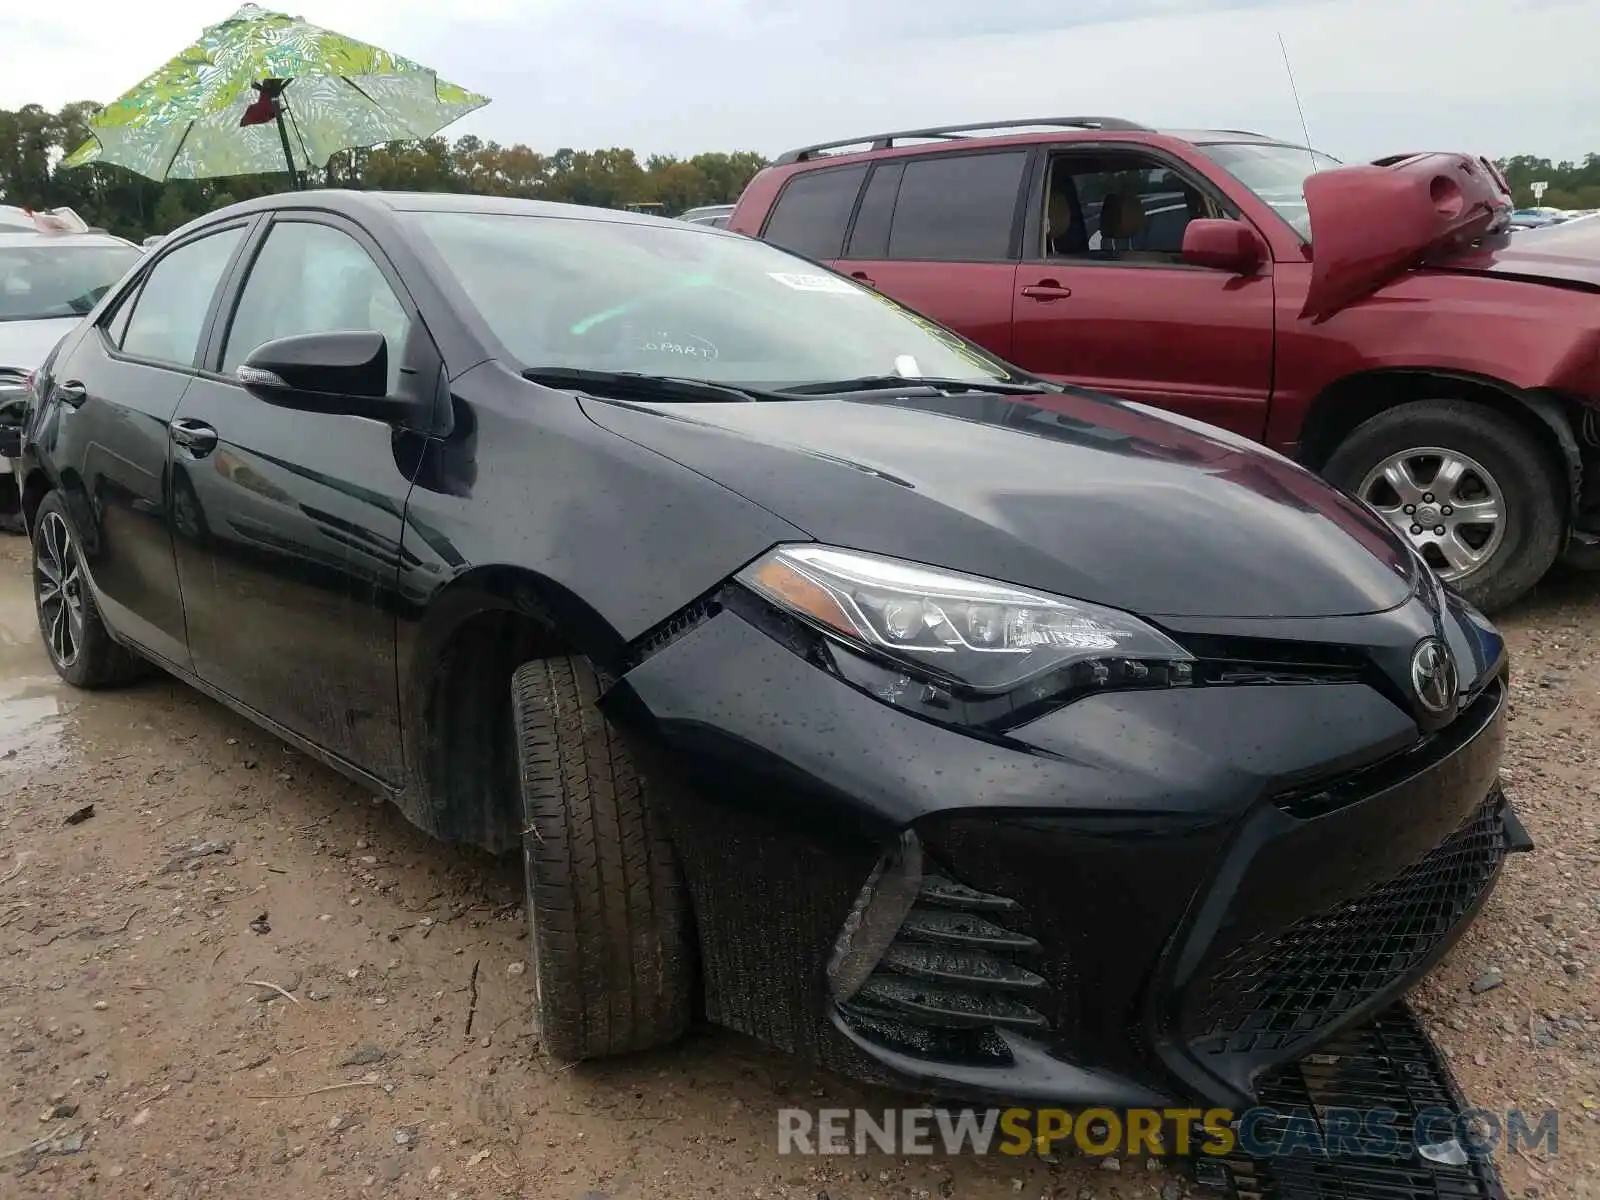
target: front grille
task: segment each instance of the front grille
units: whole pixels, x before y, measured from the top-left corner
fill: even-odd
[[[1044,1012],[1053,1011],[1047,981],[1036,970],[1041,946],[1025,929],[1021,906],[1007,897],[980,892],[936,873],[923,877],[916,900],[885,954],[861,988],[838,1011],[857,1033],[899,1052],[947,1062],[1005,1063],[1012,1057],[997,1029],[1046,1034],[1051,1026]]]
[[[1274,805],[1292,817],[1308,820],[1330,813],[1431,769],[1480,736],[1498,714],[1504,702],[1506,691],[1504,680],[1495,676],[1464,697],[1457,717],[1450,724],[1426,736],[1407,749],[1361,769],[1344,773],[1334,779],[1300,786],[1273,796]]]
[[[1407,1007],[1397,1004],[1370,1023],[1342,1034],[1307,1059],[1277,1068],[1259,1080],[1259,1106],[1271,1112],[1253,1126],[1251,1149],[1292,1146],[1293,1152],[1253,1157],[1242,1147],[1226,1157],[1194,1163],[1197,1182],[1236,1200],[1503,1200],[1504,1193],[1489,1157],[1471,1153],[1449,1154],[1439,1142],[1458,1131],[1465,1105],[1440,1055]],[[1419,1131],[1432,1143],[1427,1156],[1417,1150]],[[1429,1114],[1425,1128],[1418,1130],[1419,1115]],[[1378,1113],[1388,1120],[1386,1129],[1377,1126]]]
[[[1471,910],[1494,878],[1507,850],[1500,808],[1502,797],[1496,789],[1459,830],[1410,868],[1339,908],[1303,919],[1278,934],[1251,939],[1230,952],[1201,988],[1192,1008],[1193,1047],[1202,1054],[1278,1055],[1308,1038],[1417,968]]]

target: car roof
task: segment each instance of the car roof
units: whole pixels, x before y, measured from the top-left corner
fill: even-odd
[[[1043,141],[1127,141],[1144,145],[1155,139],[1183,140],[1201,146],[1227,143],[1294,146],[1288,142],[1253,131],[1222,129],[1155,129],[1118,117],[1066,117],[1015,120],[934,127],[879,133],[807,146],[785,152],[773,161],[780,167],[868,155],[892,150],[919,151],[964,148],[995,143],[1025,145]]]
[[[687,224],[676,219],[617,209],[508,197],[442,192],[393,192],[324,189],[272,194],[255,198],[218,210],[192,223],[196,229],[217,219],[256,212],[313,209],[356,215],[365,212],[443,212],[544,217],[603,222],[661,226],[683,230]]]

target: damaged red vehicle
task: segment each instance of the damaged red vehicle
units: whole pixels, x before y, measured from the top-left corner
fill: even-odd
[[[1263,442],[1361,497],[1406,535],[1442,577],[1483,609],[1498,610],[1533,586],[1560,555],[1580,566],[1600,565],[1600,224],[1580,222],[1509,236],[1510,195],[1496,167],[1468,154],[1411,154],[1351,167],[1303,147],[1240,131],[1157,131],[1114,117],[1077,117],[895,132],[792,150],[751,181],[729,225],[821,261],[961,332],[1028,371],[1196,418]]]

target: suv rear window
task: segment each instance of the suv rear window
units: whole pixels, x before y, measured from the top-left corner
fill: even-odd
[[[907,163],[894,207],[888,246],[889,259],[961,261],[996,261],[1010,258],[1013,225],[1028,151],[1024,150],[976,154],[944,154]]]
[[[867,168],[863,165],[803,173],[792,179],[783,190],[764,230],[763,239],[795,253],[819,260],[837,259],[841,254],[845,233]]]

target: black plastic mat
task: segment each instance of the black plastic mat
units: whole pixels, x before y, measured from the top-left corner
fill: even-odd
[[[1241,1200],[1506,1200],[1492,1158],[1471,1148],[1471,1138],[1451,1140],[1452,1126],[1467,1106],[1443,1057],[1411,1011],[1400,1003],[1370,1023],[1348,1031],[1299,1062],[1276,1069],[1257,1083],[1262,1107],[1272,1112],[1251,1118],[1255,1137],[1263,1145],[1295,1144],[1292,1152],[1254,1158],[1241,1150],[1228,1156],[1194,1161],[1195,1179],[1206,1191]],[[1351,1136],[1351,1113],[1376,1114],[1387,1136],[1371,1134],[1366,1124],[1361,1135]],[[1417,1146],[1418,1118],[1425,1113],[1422,1150]]]

